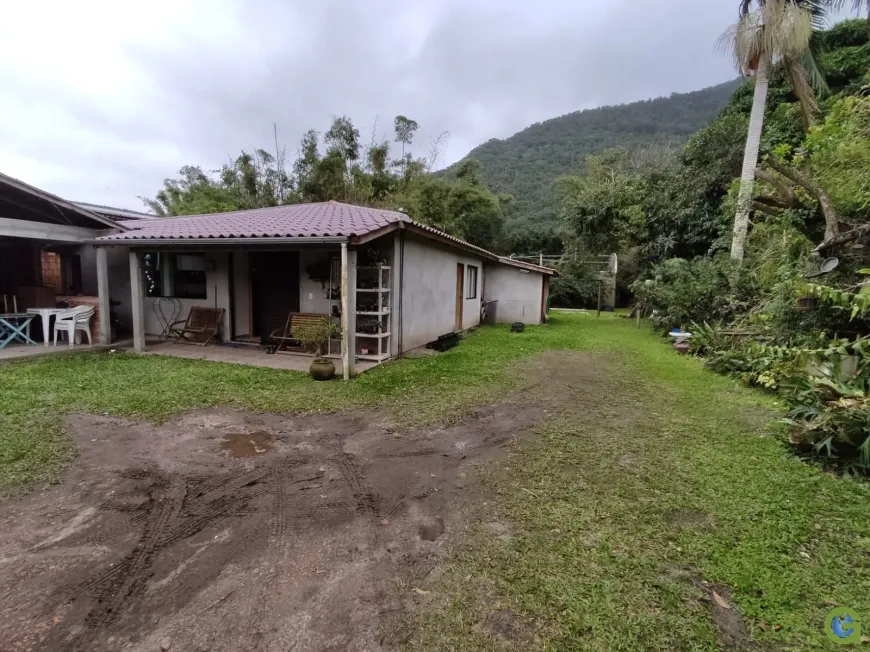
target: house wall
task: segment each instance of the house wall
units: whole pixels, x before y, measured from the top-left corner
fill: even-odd
[[[544,274],[532,271],[525,273],[520,269],[504,264],[491,264],[486,267],[485,293],[487,301],[497,301],[496,318],[497,323],[512,323],[518,321],[530,324],[541,324],[542,297]]]
[[[444,334],[454,332],[455,328],[457,263],[478,266],[478,278],[477,299],[463,299],[463,330],[474,327],[480,324],[481,286],[484,275],[482,259],[471,256],[432,241],[405,234],[402,291],[402,350],[407,351],[422,346]]]
[[[62,273],[61,258],[59,254],[54,252],[42,251],[41,255],[42,287],[50,288],[57,293],[62,292]]]
[[[229,319],[233,318],[229,297],[229,252],[209,252],[206,256],[207,261],[214,261],[215,270],[207,269],[206,273],[207,285],[207,298],[199,300],[195,299],[178,299],[181,305],[181,310],[178,319],[185,319],[191,307],[196,306],[224,308],[226,312],[221,325],[221,340],[230,341]],[[159,335],[163,329],[154,308],[156,298],[144,297],[144,309],[145,331],[146,335]],[[167,318],[171,316],[168,302],[163,302],[165,307],[163,313]],[[180,250],[176,253],[186,253]]]

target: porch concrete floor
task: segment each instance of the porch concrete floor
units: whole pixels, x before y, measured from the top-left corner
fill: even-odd
[[[11,343],[2,349],[0,349],[0,362],[65,354],[90,351],[103,350],[116,347],[118,345],[105,346],[97,345],[93,346],[85,344],[78,344],[71,349],[66,342],[59,342],[56,347],[52,345],[44,346],[41,342],[35,345],[27,345],[19,343]]]
[[[206,346],[160,341],[147,341],[145,349],[145,355],[162,355],[183,358],[204,360],[303,372],[307,373],[311,362],[311,355],[284,353],[268,354],[259,347],[243,344],[218,344]],[[357,374],[377,366],[375,362],[358,361],[355,366]],[[341,373],[341,359],[333,359],[337,373]],[[132,350],[130,345],[124,349]]]

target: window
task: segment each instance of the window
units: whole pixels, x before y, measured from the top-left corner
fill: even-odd
[[[466,299],[476,299],[478,295],[478,291],[477,287],[478,283],[478,267],[469,265],[466,265]]]
[[[146,281],[146,294],[150,297],[164,297],[198,299],[207,299],[206,262],[204,254],[180,254],[160,252],[158,253],[146,253],[144,257],[144,273]]]

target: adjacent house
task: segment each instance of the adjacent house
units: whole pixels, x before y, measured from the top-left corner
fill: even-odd
[[[97,205],[70,202],[0,174],[0,293],[21,297],[20,310],[65,300],[72,305],[90,302],[99,308],[92,329],[101,343],[108,344],[120,333],[132,333],[135,350],[145,351],[147,336],[165,335],[167,323],[186,317],[193,305],[223,308],[220,338],[225,342],[259,343],[284,326],[290,313],[332,316],[340,326],[341,335],[330,345],[329,354],[341,358],[344,377],[353,375],[357,361],[379,363],[432,342],[441,336],[479,326],[485,312],[492,321],[536,323],[544,322],[552,269],[504,258],[412,220],[401,212],[330,202],[281,206],[226,213],[166,218]]]

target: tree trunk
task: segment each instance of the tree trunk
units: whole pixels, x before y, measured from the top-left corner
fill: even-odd
[[[758,62],[755,81],[754,95],[744,155],[740,186],[732,238],[731,259],[736,261],[738,268],[742,265],[754,189],[754,183],[768,91],[770,62],[767,54],[762,54]]]
[[[805,171],[802,172],[796,169],[780,163],[774,158],[770,158],[768,162],[771,168],[797,185],[802,187],[818,200],[823,213],[826,225],[824,240],[830,240],[839,234],[839,219],[837,210],[825,190],[815,181],[809,159],[806,160]]]

